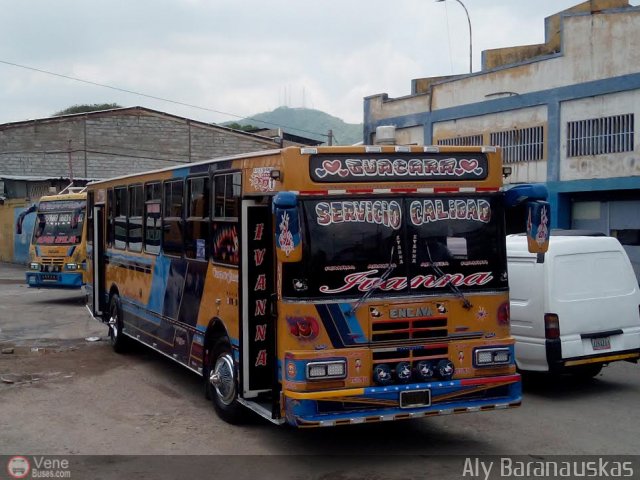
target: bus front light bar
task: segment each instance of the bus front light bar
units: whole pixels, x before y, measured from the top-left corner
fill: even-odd
[[[507,365],[511,363],[511,353],[509,348],[500,347],[502,348],[488,348],[476,349],[474,353],[475,366],[480,367],[486,366]]]
[[[306,365],[306,376],[308,380],[331,379],[341,379],[346,377],[346,360],[334,360],[330,361],[311,362]]]

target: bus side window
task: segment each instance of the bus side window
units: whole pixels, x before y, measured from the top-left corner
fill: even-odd
[[[238,235],[239,227],[238,222],[241,194],[241,172],[226,174],[214,175],[213,207],[212,238],[212,256],[214,261],[227,264],[239,265],[239,239]]]
[[[161,183],[145,184],[145,189],[144,222],[145,226],[144,231],[144,248],[145,252],[153,254],[159,254],[161,245],[162,229],[161,204],[162,199],[161,194]]]
[[[93,214],[94,202],[94,192],[90,190],[87,194],[87,199],[86,216],[87,226],[86,230],[87,232],[87,236],[86,241],[88,245],[93,245],[94,229],[94,218]]]
[[[182,179],[178,180],[168,181],[163,184],[164,188],[164,213],[162,227],[163,231],[162,240],[163,250],[165,254],[177,256],[182,256],[184,248],[184,237],[183,202],[184,184]]]
[[[128,215],[127,194],[127,190],[125,186],[120,188],[115,188],[114,194],[115,198],[115,215],[114,222],[115,226],[114,230],[115,236],[114,243],[114,247],[118,249],[125,249],[127,245],[127,232],[128,226],[127,219]]]
[[[187,206],[187,217],[185,233],[185,256],[189,258],[195,258],[200,260],[204,260],[208,259],[209,253],[207,246],[207,240],[209,237],[209,177],[200,177],[188,179]]]
[[[115,233],[114,216],[114,193],[113,189],[109,189],[107,193],[108,208],[107,211],[107,232],[106,236],[107,240],[107,247],[112,248],[114,244]]]
[[[142,250],[142,237],[143,227],[142,222],[143,210],[142,185],[129,186],[129,209],[128,232],[128,246],[130,251],[139,252]]]

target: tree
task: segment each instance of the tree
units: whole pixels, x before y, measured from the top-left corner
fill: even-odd
[[[119,108],[123,108],[121,106],[115,103],[103,103],[101,104],[87,104],[75,105],[55,113],[51,116],[57,116],[89,112]]]
[[[260,128],[249,124],[245,125],[241,125],[241,124],[237,122],[233,122],[231,123],[225,125],[225,126],[233,129],[240,130],[248,132],[252,132],[258,130]]]

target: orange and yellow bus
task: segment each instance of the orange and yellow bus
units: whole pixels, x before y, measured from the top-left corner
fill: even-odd
[[[509,203],[528,203],[531,243],[542,252],[548,223],[548,205],[541,201],[540,189],[503,190],[503,169],[499,150],[491,147],[355,146],[347,147],[288,148],[233,156],[92,183],[88,187],[88,252],[90,260],[90,311],[107,325],[114,350],[123,351],[131,341],[141,342],[204,377],[205,391],[220,416],[231,423],[239,420],[248,408],[274,422],[304,427],[328,426],[414,418],[515,407],[521,404],[521,382],[514,363],[514,339],[510,336],[508,284],[505,239],[505,211]]]
[[[36,216],[29,252],[30,261],[26,273],[26,282],[29,287],[48,288],[79,289],[85,284],[86,268],[86,229],[84,219],[86,208],[86,194],[83,187],[74,187],[70,186],[58,194],[41,197],[39,201],[19,215],[16,227],[16,232],[21,233],[25,215],[35,212]]]

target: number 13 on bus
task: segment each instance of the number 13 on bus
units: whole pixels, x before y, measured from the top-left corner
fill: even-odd
[[[113,348],[120,353],[133,341],[141,342],[202,376],[206,394],[222,419],[237,423],[249,408],[272,422],[311,427],[366,423],[516,407],[521,403],[521,382],[514,363],[514,341],[510,334],[504,213],[517,206],[528,229],[531,250],[544,253],[548,239],[549,209],[544,188],[523,185],[504,192],[500,151],[492,147],[353,146],[345,147],[289,148],[228,157],[92,183],[88,189],[89,308],[94,316],[107,324]]]

